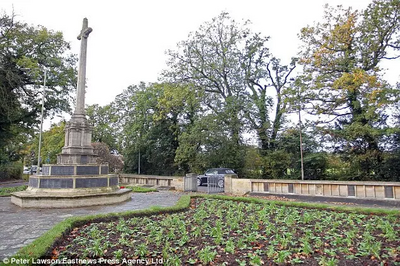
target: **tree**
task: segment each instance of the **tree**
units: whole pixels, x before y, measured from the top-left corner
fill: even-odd
[[[99,142],[104,143],[112,150],[120,150],[118,143],[118,133],[121,133],[120,128],[118,125],[118,118],[116,114],[116,110],[112,104],[107,105],[102,107],[97,104],[87,106],[86,111],[86,115],[88,116],[88,120],[91,124],[93,126],[92,139],[93,142]]]
[[[244,163],[243,147],[233,142],[225,136],[229,130],[226,125],[220,123],[220,118],[214,114],[208,114],[197,118],[192,125],[178,135],[179,145],[176,152],[175,162],[187,172],[202,173],[206,168],[219,167],[226,167],[236,169],[241,174]]]
[[[302,91],[302,98],[309,113],[320,116],[321,127],[324,133],[337,140],[335,148],[336,152],[343,152],[357,156],[358,168],[354,173],[353,178],[377,178],[378,167],[382,160],[382,151],[379,143],[389,130],[387,123],[388,114],[386,109],[397,100],[398,91],[382,78],[382,71],[379,67],[382,60],[391,60],[399,58],[400,40],[400,1],[396,0],[384,1],[378,0],[370,4],[364,12],[353,11],[351,8],[345,9],[339,5],[336,9],[326,6],[324,23],[318,23],[314,26],[303,28],[300,37],[304,44],[299,63],[303,65],[304,75],[296,82]]]
[[[44,71],[47,70],[46,99],[44,106],[44,117],[63,111],[68,111],[70,107],[70,94],[76,83],[76,56],[69,53],[70,47],[68,43],[64,41],[62,33],[53,31],[41,26],[30,26],[24,23],[16,21],[14,15],[3,14],[0,18],[0,94],[1,98],[0,111],[0,152],[3,154],[7,153],[7,147],[18,134],[29,133],[34,125],[38,124],[41,109],[42,87],[44,79]]]
[[[269,59],[268,49],[264,47],[265,39],[261,39],[256,35],[253,40],[247,43],[246,50],[242,64],[244,68],[246,75],[247,86],[249,90],[247,98],[248,105],[245,110],[246,116],[252,129],[256,131],[261,144],[261,148],[264,152],[275,149],[278,135],[285,120],[285,115],[289,112],[288,107],[288,98],[291,97],[289,87],[289,78],[296,66],[294,58],[289,66],[281,65],[280,60],[274,57]],[[273,88],[275,98],[269,93],[270,88]],[[272,107],[274,107],[272,116],[270,115]]]
[[[64,130],[66,122],[64,121],[59,123],[51,125],[50,129],[46,130],[42,133],[42,139],[43,141],[41,149],[41,161],[45,164],[55,164],[57,161],[57,155],[60,154],[65,143],[65,134]],[[37,164],[37,155],[39,139],[39,134],[36,134],[34,138],[27,144],[28,150],[29,151],[28,156],[26,159],[30,160],[32,164]]]
[[[147,85],[142,83],[138,86],[130,86],[123,94],[130,99],[125,102],[124,112],[129,113],[129,117],[124,120],[124,125],[123,129],[124,135],[123,145],[124,149],[123,152],[125,160],[125,170],[129,172],[138,172],[139,166],[142,174],[172,175],[177,171],[177,167],[174,162],[175,154],[178,144],[177,137],[179,133],[178,118],[178,113],[171,110],[168,115],[163,112],[159,102],[162,98],[167,86],[152,84]]]
[[[65,144],[65,133],[64,131],[66,122],[63,121],[55,125],[53,124],[48,131],[43,132],[43,140],[41,154],[41,162],[48,164],[53,164],[57,163],[57,155],[60,154]],[[34,151],[37,151],[36,147]]]
[[[111,153],[109,148],[106,143],[97,142],[93,142],[92,145],[94,149],[94,153],[99,156],[97,158],[97,163],[99,164],[103,164],[108,163],[110,172],[114,172],[116,173],[122,170],[124,165],[123,159],[121,155]]]
[[[221,123],[226,124],[229,129],[228,135],[234,144],[240,145],[240,130],[242,123],[240,116],[240,112],[242,108],[242,104],[239,98],[245,91],[244,85],[243,72],[240,66],[240,44],[244,42],[249,32],[247,26],[249,22],[238,23],[231,19],[227,13],[223,12],[216,18],[200,26],[199,30],[189,35],[189,40],[178,43],[178,51],[174,51],[170,50],[167,52],[170,57],[168,64],[171,70],[163,74],[173,82],[184,84],[190,84],[200,91],[204,93],[203,103],[210,110],[221,118]]]
[[[169,81],[184,84],[189,84],[203,95],[202,104],[207,112],[214,114],[219,120],[221,127],[227,130],[225,137],[233,143],[229,147],[238,147],[242,145],[241,137],[246,128],[257,133],[263,152],[274,149],[275,142],[284,122],[285,115],[288,111],[285,93],[289,78],[295,66],[294,59],[289,66],[281,65],[280,60],[271,56],[266,45],[269,38],[253,32],[249,29],[250,21],[237,22],[230,17],[228,13],[222,12],[219,16],[200,26],[199,30],[189,35],[189,39],[179,43],[177,51],[168,51],[170,70],[163,74]],[[242,150],[234,148],[230,153],[236,153],[235,157],[240,157]],[[233,168],[239,168],[243,166],[237,165]],[[225,140],[225,146],[229,143]]]

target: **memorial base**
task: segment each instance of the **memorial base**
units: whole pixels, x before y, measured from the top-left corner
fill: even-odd
[[[108,174],[110,175],[61,175],[57,176],[51,175],[43,175],[31,176],[29,179],[29,185],[27,190],[11,194],[11,202],[16,205],[26,208],[60,208],[83,207],[99,205],[114,204],[129,200],[131,197],[131,190],[127,189],[120,189],[117,175]],[[95,166],[95,169],[101,169],[101,166]],[[75,174],[78,166],[70,166],[75,168]],[[50,169],[50,173],[56,169],[58,168]],[[51,167],[59,167],[55,165]]]
[[[41,189],[27,189],[29,190],[13,193],[11,196],[11,202],[14,204],[24,208],[65,208],[84,207],[120,203],[131,199],[131,195],[132,191],[129,189],[120,189],[112,191],[102,191],[98,189],[89,191],[86,189],[70,191],[67,190],[54,192],[55,191],[48,191]]]

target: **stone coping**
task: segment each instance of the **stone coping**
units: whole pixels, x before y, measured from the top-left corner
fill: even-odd
[[[170,179],[172,180],[178,178],[184,178],[181,176],[164,176],[150,175],[146,175],[130,174],[126,174],[122,173],[118,175],[123,178],[139,178],[156,179]]]
[[[331,184],[336,185],[356,185],[358,186],[363,185],[378,186],[376,185],[387,186],[400,186],[400,182],[394,182],[372,181],[337,181],[331,180],[333,181],[327,180],[300,180],[280,179],[246,179],[253,183],[283,183],[304,184],[322,184],[327,185]],[[234,178],[237,179],[241,179],[239,178]]]

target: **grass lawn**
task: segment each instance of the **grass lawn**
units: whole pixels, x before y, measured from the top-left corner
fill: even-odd
[[[276,265],[283,264],[326,265],[393,265],[400,264],[400,216],[392,214],[386,215],[365,214],[345,211],[286,206],[264,201],[245,202],[238,200],[225,200],[221,197],[191,198],[189,209],[183,212],[120,218],[109,220],[83,223],[79,226],[75,227],[57,241],[44,257],[75,259],[90,258],[100,260],[108,259],[122,263],[128,260],[147,259],[154,262],[162,262],[166,265],[208,265]]]
[[[11,193],[21,191],[26,190],[27,186],[25,185],[21,185],[23,186],[6,187],[4,187],[0,188],[0,196],[10,196]]]
[[[137,186],[127,186],[124,188],[131,189],[133,192],[138,193],[143,193],[154,192],[158,192],[158,190],[154,188],[143,187]]]

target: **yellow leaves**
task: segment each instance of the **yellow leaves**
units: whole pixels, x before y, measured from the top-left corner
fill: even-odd
[[[347,91],[352,92],[358,91],[363,89],[370,89],[379,88],[381,85],[378,78],[376,74],[371,75],[367,73],[361,69],[355,69],[353,72],[349,73],[343,73],[342,76],[333,83],[333,88],[339,90],[337,89],[342,89]]]
[[[307,36],[311,36],[311,35],[315,34],[315,28],[313,27],[305,27],[301,29],[300,32],[301,36],[303,37]]]
[[[377,90],[373,90],[370,95],[369,97],[371,102],[372,101],[374,102],[378,100],[384,92],[384,90],[380,89],[375,89]],[[378,107],[380,107],[379,105],[381,105],[382,104],[378,104],[378,105]]]
[[[352,46],[351,45],[353,40],[353,37],[356,32],[356,25],[357,17],[356,13],[349,13],[345,21],[342,21],[335,25],[334,28],[331,33],[331,39],[334,44],[345,49],[347,49]]]
[[[351,10],[347,10],[342,14],[335,18],[330,17],[327,24],[317,24],[316,28],[312,27],[303,28],[301,31],[301,37],[305,43],[304,48],[306,48],[307,52],[303,53],[304,58],[299,62],[303,64],[313,64],[317,67],[334,67],[338,64],[344,63],[353,56],[354,41],[354,37],[358,31],[357,23],[358,15],[357,11],[353,12]]]

